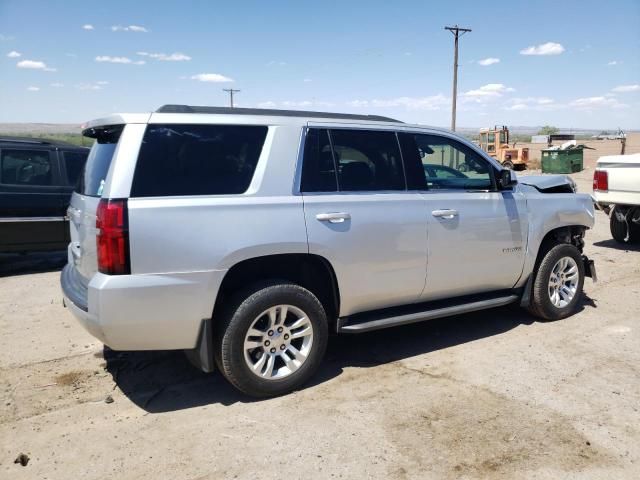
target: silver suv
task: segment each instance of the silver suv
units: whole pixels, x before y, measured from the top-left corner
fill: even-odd
[[[538,318],[550,320],[570,316],[580,299],[585,275],[595,277],[594,264],[582,254],[584,232],[595,223],[591,197],[575,193],[574,183],[566,176],[516,176],[465,139],[447,131],[408,124],[382,117],[339,114],[168,105],[151,114],[119,114],[89,122],[83,134],[95,140],[83,175],[69,207],[71,238],[68,264],[60,276],[66,305],[90,333],[115,350],[182,349],[205,372],[218,368],[233,385],[252,396],[275,396],[301,387],[320,366],[330,332],[352,334],[519,302]]]

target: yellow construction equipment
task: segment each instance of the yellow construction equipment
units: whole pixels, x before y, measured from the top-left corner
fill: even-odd
[[[496,126],[492,129],[490,128],[480,129],[479,144],[481,148],[491,156],[496,159],[506,168],[517,170],[523,170],[527,168],[527,164],[529,153],[529,148],[516,148],[515,143],[511,147],[509,143],[509,129],[505,126],[500,127]]]

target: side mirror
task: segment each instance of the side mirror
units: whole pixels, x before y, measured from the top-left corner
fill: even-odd
[[[516,175],[514,171],[509,169],[503,169],[498,172],[498,176],[497,181],[499,190],[505,190],[511,188],[517,184],[517,179]]]

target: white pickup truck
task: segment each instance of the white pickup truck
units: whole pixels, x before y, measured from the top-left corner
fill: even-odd
[[[610,228],[613,238],[617,241],[623,243],[640,242],[640,153],[631,155],[617,155],[600,157],[597,162],[593,180],[594,203],[597,208],[610,215]]]

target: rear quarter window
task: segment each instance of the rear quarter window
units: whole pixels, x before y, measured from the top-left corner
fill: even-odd
[[[135,171],[130,197],[177,196],[237,194],[244,193],[250,185],[267,133],[267,126],[193,125],[171,124],[153,124],[148,126],[144,136]]]

